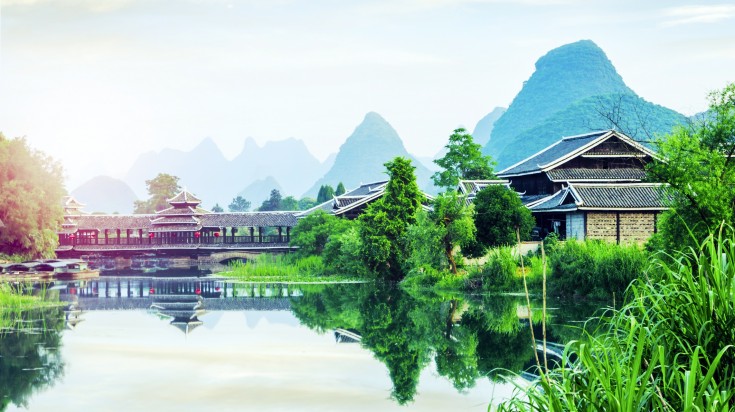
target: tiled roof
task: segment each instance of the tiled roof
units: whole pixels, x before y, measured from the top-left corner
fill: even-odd
[[[150,228],[148,232],[190,232],[202,230],[202,226],[198,224],[196,225],[189,225],[173,224],[171,225],[157,225]]]
[[[87,205],[78,202],[74,197],[70,196],[65,196],[63,199],[64,207],[69,209],[80,208],[81,208]]]
[[[380,181],[361,185],[339,196],[337,196],[308,210],[296,213],[298,217],[304,217],[318,210],[322,210],[328,213],[338,215],[343,213],[351,209],[381,196],[384,192],[388,181]]]
[[[497,180],[460,180],[458,187],[460,192],[466,195],[474,195],[481,190],[490,185],[504,185],[509,186],[510,182],[507,180],[503,180],[499,179]]]
[[[597,180],[618,181],[624,180],[629,181],[640,181],[646,178],[646,172],[642,169],[631,168],[609,169],[596,169],[574,168],[558,168],[547,171],[546,173],[550,180],[555,182],[564,181],[593,181]]]
[[[182,216],[178,217],[160,217],[152,220],[151,223],[154,225],[158,225],[163,224],[167,225],[176,224],[198,224],[199,220],[192,216]]]
[[[538,201],[545,198],[549,196],[550,195],[544,194],[540,194],[542,195],[521,195],[520,197],[523,204],[524,205],[528,206],[528,205]]]
[[[519,162],[497,173],[498,177],[503,177],[524,174],[541,171],[545,165],[552,163],[569,155],[583,148],[610,133],[610,131],[599,131],[593,133],[563,138],[552,145],[535,154],[530,157]]]
[[[642,183],[638,184],[570,184],[570,189],[575,192],[575,197],[580,200],[579,205],[580,209],[596,208],[605,209],[667,209],[666,195],[664,191],[665,186],[661,184],[649,183]]]
[[[143,214],[139,215],[90,215],[80,216],[77,220],[77,227],[81,230],[92,230],[96,229],[102,231],[105,229],[115,230],[113,229],[142,229],[146,230],[153,226],[151,224],[151,219],[155,217],[154,215],[146,215]]]
[[[201,216],[201,222],[203,227],[275,227],[280,226],[287,227],[291,227],[295,226],[297,222],[296,215],[297,212],[286,212],[280,211],[278,212],[246,212],[214,213]]]
[[[162,216],[188,215],[197,215],[202,214],[199,209],[189,206],[183,207],[172,207],[158,211],[156,214]]]
[[[172,198],[167,200],[168,203],[172,204],[186,204],[197,205],[201,203],[201,200],[197,198],[187,191],[183,190]]]
[[[575,210],[577,206],[572,194],[569,192],[568,188],[565,188],[548,197],[548,195],[540,201],[529,207],[533,212],[544,212],[562,210]]]
[[[661,184],[649,183],[610,184],[572,183],[566,187],[541,201],[530,206],[530,211],[537,212],[600,209],[605,210],[662,210],[667,209],[667,196],[664,190],[666,186]]]

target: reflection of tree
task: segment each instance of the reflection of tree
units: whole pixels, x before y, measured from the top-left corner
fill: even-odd
[[[421,370],[434,359],[439,374],[449,380],[456,389],[461,391],[473,387],[479,378],[486,376],[495,381],[506,371],[520,372],[527,363],[535,357],[526,321],[519,320],[517,308],[522,299],[513,297],[492,296],[474,297],[407,294],[395,286],[383,284],[367,285],[328,285],[304,289],[304,295],[292,301],[292,311],[303,324],[317,331],[324,332],[339,328],[351,330],[362,336],[362,345],[373,352],[375,357],[386,365],[393,384],[392,396],[401,405],[414,399]]]
[[[58,308],[26,311],[18,313],[0,313],[1,323],[4,327],[0,331],[0,411],[5,410],[11,402],[17,406],[26,407],[31,395],[36,391],[52,386],[56,380],[63,377],[64,365],[58,350],[61,340],[60,332],[64,325],[64,315],[62,310]]]

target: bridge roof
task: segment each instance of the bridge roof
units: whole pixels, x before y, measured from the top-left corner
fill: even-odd
[[[237,212],[205,214],[196,218],[189,216],[182,216],[178,218],[163,219],[159,216],[150,214],[130,215],[83,215],[75,218],[76,227],[69,225],[65,226],[63,233],[73,233],[79,230],[124,230],[129,229],[136,230],[141,229],[145,232],[156,231],[186,231],[199,230],[203,227],[293,227],[297,224],[296,212]]]

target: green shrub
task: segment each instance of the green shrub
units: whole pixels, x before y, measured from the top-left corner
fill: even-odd
[[[471,273],[468,282],[475,287],[482,286],[483,290],[504,291],[513,289],[516,285],[516,275],[518,266],[511,247],[500,247],[490,251],[487,256],[487,263],[478,270]]]

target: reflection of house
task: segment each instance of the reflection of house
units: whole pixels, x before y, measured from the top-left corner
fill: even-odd
[[[327,201],[301,213],[297,214],[298,218],[304,217],[318,210],[320,210],[336,216],[345,217],[349,219],[355,219],[361,214],[369,204],[379,199],[384,195],[388,181],[381,181],[361,185],[357,188],[338,196],[334,196],[332,200]],[[429,200],[433,198],[424,192],[425,199]]]
[[[619,132],[608,130],[563,138],[545,149],[499,172],[498,177],[510,180],[510,186],[521,195],[523,202],[533,213],[543,233],[556,232],[562,237],[603,239],[621,242],[642,242],[656,231],[657,215],[666,208],[661,184],[640,183],[646,178],[645,165],[653,160],[655,153],[646,147]]]
[[[290,230],[296,223],[295,212],[245,212],[213,213],[199,207],[201,201],[188,192],[183,191],[167,201],[171,207],[151,214],[115,215],[101,215],[84,213],[80,210],[84,206],[69,196],[65,200],[64,206],[65,212],[64,221],[59,232],[59,247],[56,252],[64,253],[74,251],[78,253],[100,252],[108,250],[126,250],[168,248],[186,249],[211,248],[223,248],[247,245],[255,247],[287,247],[290,237]]]
[[[158,314],[167,317],[171,318],[170,324],[187,334],[204,323],[197,317],[204,313],[202,296],[196,294],[190,295],[186,294],[184,295],[164,295],[156,296],[151,308]]]

